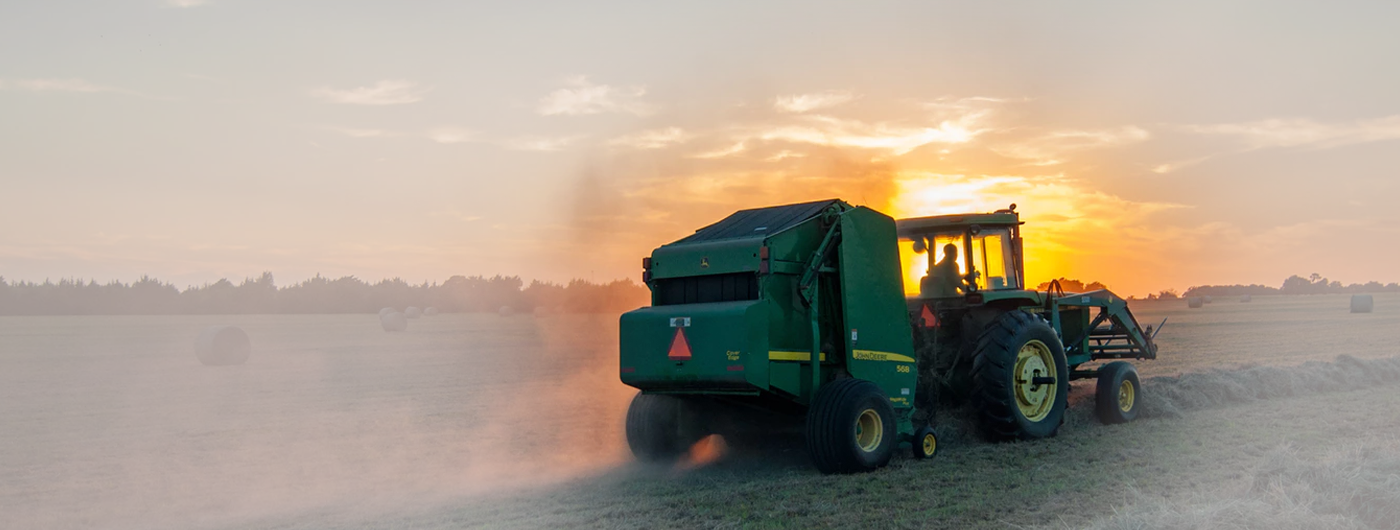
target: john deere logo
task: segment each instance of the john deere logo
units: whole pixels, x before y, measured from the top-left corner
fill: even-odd
[[[702,257],[702,259],[700,263],[700,267],[703,268],[708,268],[709,266],[708,258],[706,257]]]

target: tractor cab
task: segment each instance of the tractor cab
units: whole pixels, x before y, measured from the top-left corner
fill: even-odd
[[[919,299],[981,298],[989,292],[1024,290],[1024,269],[1019,216],[1013,203],[1009,208],[990,213],[943,215],[898,220],[897,226],[902,264],[905,268],[906,296]]]

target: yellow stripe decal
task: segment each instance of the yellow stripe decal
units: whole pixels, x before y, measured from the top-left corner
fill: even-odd
[[[769,351],[769,361],[794,361],[809,362],[811,357],[810,352],[802,351]],[[826,356],[823,352],[820,357],[821,361],[826,361]]]
[[[882,361],[902,362],[909,363],[914,363],[915,359],[908,356],[892,353],[867,350],[853,350],[853,358],[857,360]]]
[[[854,358],[858,360],[899,362],[914,363],[915,359],[905,355],[867,350],[854,350]],[[806,362],[810,361],[810,352],[800,351],[769,351],[769,361],[795,361]],[[821,361],[826,361],[826,356],[824,352],[821,356]]]

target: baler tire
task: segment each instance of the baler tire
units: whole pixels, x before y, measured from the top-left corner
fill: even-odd
[[[938,444],[935,431],[930,426],[925,426],[915,431],[913,439],[911,443],[913,456],[917,459],[928,459],[936,456]]]
[[[845,378],[830,382],[820,387],[807,415],[805,438],[807,447],[816,468],[824,474],[866,472],[887,465],[898,443],[894,410],[884,392],[872,382],[853,378]],[[865,431],[872,425],[875,430]]]
[[[986,435],[993,440],[1028,440],[1055,437],[1064,418],[1069,390],[1069,372],[1063,347],[1056,333],[1043,318],[1021,310],[1011,310],[996,317],[985,329],[978,339],[974,351],[970,377],[972,381],[972,402],[980,417],[980,423]],[[1022,350],[1028,347],[1037,348],[1033,343],[1039,343],[1052,359],[1055,380],[1049,408],[1038,418],[1028,418],[1018,399],[1017,378],[1018,359]]]
[[[1096,415],[1103,424],[1116,424],[1130,422],[1137,418],[1142,397],[1140,379],[1134,366],[1130,363],[1122,361],[1115,361],[1102,366],[1098,373],[1096,387]]]
[[[682,426],[683,402],[675,396],[639,393],[634,398],[629,406],[626,418],[626,436],[629,447],[638,460],[650,462],[668,462],[676,459],[689,448],[689,444],[684,444]]]

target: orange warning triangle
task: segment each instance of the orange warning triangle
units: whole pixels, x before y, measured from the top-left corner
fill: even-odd
[[[668,358],[675,360],[688,360],[692,357],[690,348],[687,340],[683,333],[683,328],[678,327],[670,347]]]
[[[932,313],[927,305],[922,306],[921,321],[923,327],[934,328],[939,327],[940,323],[936,316]]]

